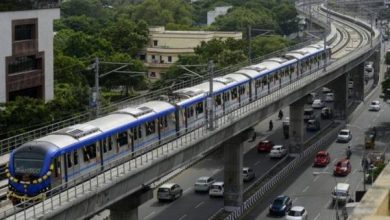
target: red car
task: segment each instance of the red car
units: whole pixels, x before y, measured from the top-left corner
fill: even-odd
[[[324,151],[319,151],[316,155],[314,161],[314,166],[317,167],[323,167],[327,166],[330,162],[330,156],[328,152]]]
[[[335,165],[333,174],[336,176],[347,176],[351,171],[351,165],[349,160],[347,159],[339,159],[341,160],[337,161]]]
[[[271,141],[267,140],[262,140],[264,141],[259,142],[257,146],[257,150],[259,153],[262,152],[270,152],[272,148],[274,145],[275,144]]]

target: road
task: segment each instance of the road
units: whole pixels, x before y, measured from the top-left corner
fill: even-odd
[[[195,193],[193,187],[197,178],[201,176],[214,176],[216,180],[223,180],[223,160],[220,159],[223,157],[223,147],[193,166],[184,171],[169,181],[178,183],[184,190],[182,198],[172,202],[161,203],[156,200],[156,189],[154,192],[154,199],[151,200],[139,207],[139,219],[207,219],[223,206],[223,198],[209,198],[208,193]],[[253,168],[256,174],[256,178],[260,177],[263,173],[276,164],[278,160],[271,160],[267,154],[258,154],[254,146],[262,139],[270,139],[276,144],[287,144],[287,140],[283,138],[283,133],[281,125],[281,120],[276,120],[277,116],[276,114],[267,119],[262,122],[255,128],[258,135],[256,142],[244,142],[244,148],[246,152],[244,159],[244,165]],[[267,131],[269,120],[273,120],[275,129],[271,132]],[[320,120],[322,129],[332,122],[329,120]],[[305,134],[305,139],[312,137],[316,132],[310,132]],[[284,116],[288,117],[288,108],[284,110]],[[316,110],[315,113],[318,119],[321,110]],[[327,106],[333,107],[333,103],[327,103]],[[249,184],[245,183],[244,188]]]
[[[390,115],[385,113],[390,110],[390,107],[386,104],[382,104],[382,109],[378,112],[369,112],[368,108],[370,101],[379,98],[380,88],[373,93],[373,97],[364,103],[363,109],[362,113],[352,120],[347,126],[352,132],[353,138],[349,144],[343,144],[334,142],[329,146],[328,151],[331,156],[331,162],[326,168],[313,168],[311,162],[307,164],[303,169],[298,171],[283,184],[278,187],[268,198],[259,203],[251,213],[247,215],[245,219],[274,219],[268,216],[268,207],[273,198],[280,194],[289,195],[293,200],[293,205],[297,205],[304,206],[307,210],[309,215],[309,219],[322,220],[335,219],[335,210],[331,205],[331,192],[337,182],[345,182],[350,184],[351,193],[353,198],[356,190],[363,190],[363,181],[362,183],[363,174],[361,164],[362,157],[365,152],[363,147],[364,139],[364,131],[368,128],[376,126],[378,131],[376,146],[376,150],[387,151],[387,145],[390,141],[390,127],[388,121],[390,121]],[[348,145],[350,145],[353,151],[351,158],[352,171],[347,177],[332,177],[334,162],[338,159],[345,158],[345,151]],[[326,172],[315,177],[312,172]]]

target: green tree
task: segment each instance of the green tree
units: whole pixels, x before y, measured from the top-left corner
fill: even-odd
[[[79,16],[73,16],[65,17],[55,21],[54,26],[56,31],[58,31],[66,29],[70,29],[77,32],[82,32],[86,34],[92,35],[96,34],[97,30],[101,27],[100,26],[96,20],[96,19],[89,17],[85,15],[81,15]]]
[[[55,83],[64,83],[78,85],[87,85],[87,81],[85,76],[83,75],[84,71],[82,71],[86,69],[86,64],[82,62],[78,59],[73,57],[63,55],[61,52],[56,52],[54,58],[54,62],[55,70],[54,75]]]
[[[114,22],[110,26],[103,30],[102,36],[104,36],[107,41],[112,43],[112,46],[115,51],[122,53],[127,53],[133,56],[148,43],[148,36],[149,34],[147,24],[141,20],[137,23],[125,18],[121,18]]]
[[[292,45],[292,42],[285,38],[280,37],[276,36],[259,36],[254,38],[251,42],[252,48],[252,58],[254,58],[262,56],[278,50],[280,50],[287,47]]]

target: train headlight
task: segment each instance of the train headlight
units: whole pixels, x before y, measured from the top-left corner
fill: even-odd
[[[45,181],[47,179],[47,175],[45,175],[42,177]]]
[[[33,184],[37,184],[39,182],[37,180],[33,180]]]
[[[40,178],[37,180],[40,184],[42,182],[42,178]]]
[[[52,173],[53,172],[49,171],[47,172],[47,176],[50,176]]]

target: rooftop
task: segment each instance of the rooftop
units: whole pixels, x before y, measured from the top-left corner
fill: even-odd
[[[17,11],[29,10],[44,9],[59,8],[60,6],[60,0],[1,0],[0,3],[0,12]]]

